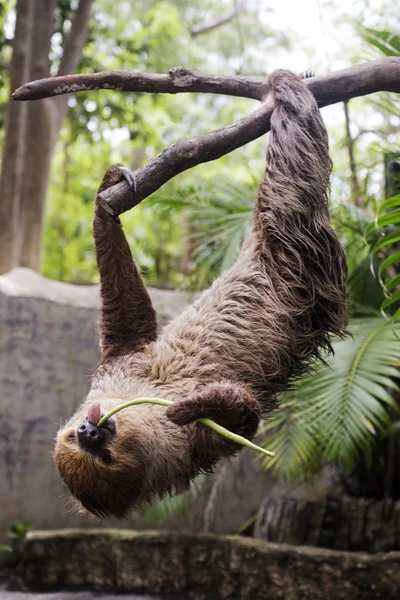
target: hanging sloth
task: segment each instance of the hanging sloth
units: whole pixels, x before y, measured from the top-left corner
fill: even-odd
[[[97,200],[95,211],[94,236],[101,282],[102,311],[100,328],[102,356],[86,400],[58,434],[54,460],[72,494],[84,508],[96,515],[123,517],[155,496],[183,492],[201,471],[210,471],[220,458],[234,455],[241,447],[195,420],[206,417],[249,439],[255,435],[261,416],[275,407],[277,394],[285,390],[308,369],[311,363],[331,350],[330,334],[341,334],[346,324],[346,266],[343,252],[330,225],[327,198],[331,168],[326,131],[315,100],[300,78],[286,71],[276,71],[268,78],[274,103],[265,177],[260,186],[250,236],[244,243],[236,263],[219,277],[199,299],[157,335],[156,315],[126,240],[118,217],[110,215]],[[138,397],[158,397],[174,401],[172,406],[141,405],[119,412],[101,427],[96,425],[101,410],[104,414],[120,404]],[[99,191],[116,184],[125,176],[126,171],[114,164],[106,173]]]

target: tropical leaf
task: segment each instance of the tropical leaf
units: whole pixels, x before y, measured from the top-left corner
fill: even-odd
[[[371,267],[379,256],[380,262],[378,270],[372,269],[377,275],[379,281],[383,289],[385,297],[381,305],[381,311],[388,317],[395,321],[399,321],[400,315],[399,307],[400,305],[400,277],[398,273],[400,262],[400,253],[399,249],[400,235],[400,229],[397,225],[400,221],[400,195],[396,195],[383,203],[374,222],[370,223],[366,230],[367,237],[377,233],[380,235],[380,238],[372,244],[371,255]]]
[[[386,56],[400,56],[400,36],[393,33],[394,32],[377,30],[370,28],[359,27],[359,31],[362,37],[371,45],[377,48],[380,52]]]
[[[333,345],[336,354],[328,359],[328,367],[321,363],[316,365],[314,372],[304,378],[297,389],[286,394],[280,408],[267,421],[265,427],[266,435],[265,446],[277,453],[275,459],[264,462],[266,468],[272,467],[277,475],[292,479],[316,470],[322,461],[342,464],[349,469],[353,468],[361,454],[372,451],[377,441],[387,434],[392,425],[389,411],[399,410],[392,396],[392,390],[397,390],[398,368],[400,361],[400,324],[394,324],[376,316],[371,318],[353,320],[350,328],[354,337],[335,341]]]
[[[192,242],[192,259],[196,264],[197,287],[201,287],[232,265],[236,259],[244,239],[249,235],[253,209],[256,198],[256,186],[236,183],[227,180],[207,182],[203,187],[195,187],[177,189],[172,186],[165,191],[154,195],[153,207],[161,211],[169,212],[186,210],[192,231],[190,238]]]

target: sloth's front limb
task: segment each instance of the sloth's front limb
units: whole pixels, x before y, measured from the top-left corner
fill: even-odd
[[[140,349],[146,344],[156,339],[156,314],[138,269],[133,259],[118,216],[114,215],[111,210],[96,198],[96,202],[94,222],[94,235],[97,263],[100,274],[102,307],[100,329],[102,352],[102,364],[117,356]],[[126,173],[130,172],[120,165],[113,165],[107,171],[100,187],[98,193],[119,182],[124,178],[129,181]]]
[[[167,417],[176,424],[182,426],[193,423],[192,429],[193,459],[204,469],[210,468],[220,457],[232,455],[242,448],[239,445],[222,436],[202,423],[194,423],[198,419],[206,417],[211,419],[233,432],[250,439],[255,435],[260,419],[261,412],[259,403],[250,391],[233,382],[224,382],[209,385],[196,395],[186,400],[178,401],[167,409]]]

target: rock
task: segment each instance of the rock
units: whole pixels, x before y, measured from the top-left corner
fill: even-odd
[[[365,553],[350,553],[304,547],[300,548],[267,543],[262,540],[229,536],[170,533],[109,530],[85,532],[72,530],[59,532],[33,532],[28,536],[22,561],[9,577],[9,584],[40,592],[51,591],[92,590],[101,593],[124,593],[171,594],[197,600],[384,600],[399,598],[400,582],[400,553],[369,555]]]

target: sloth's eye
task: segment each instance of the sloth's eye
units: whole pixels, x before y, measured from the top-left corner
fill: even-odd
[[[75,441],[75,432],[71,432],[68,436],[67,438],[68,442],[71,442]]]

